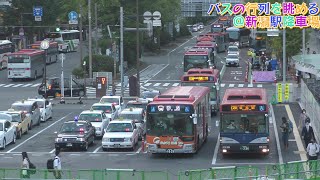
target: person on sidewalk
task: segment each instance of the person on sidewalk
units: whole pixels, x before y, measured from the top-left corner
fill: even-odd
[[[61,161],[59,155],[60,155],[60,151],[55,151],[55,156],[56,154],[54,161],[54,170],[53,172],[56,179],[61,179],[61,169],[62,169],[61,165]]]
[[[310,161],[317,160],[318,158],[319,149],[320,149],[318,144],[317,144],[313,138],[310,141],[309,145],[308,143],[307,149],[308,161]],[[312,170],[316,170],[316,168],[312,168],[316,165],[317,162],[309,162],[309,170],[314,171]]]
[[[301,136],[305,143],[305,147],[307,147],[311,140],[312,139],[314,139],[315,135],[314,137],[314,132],[312,126],[311,126],[309,121],[307,121],[305,126],[303,127]]]
[[[30,178],[29,168],[30,168],[29,160],[28,156],[26,152],[22,152],[22,164],[21,169],[22,169],[21,173],[21,177],[24,178]]]
[[[302,130],[305,125],[305,123],[308,117],[306,113],[306,110],[304,109],[302,109],[302,111],[300,115],[299,124],[298,128],[300,133],[302,134]]]
[[[282,123],[280,127],[282,130],[282,140],[286,151],[288,149],[288,145],[289,129],[289,123],[287,119],[285,118],[287,117],[282,117]]]

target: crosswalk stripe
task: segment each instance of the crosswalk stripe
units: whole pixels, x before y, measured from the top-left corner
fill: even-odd
[[[248,84],[248,87],[251,88],[253,87],[253,84]]]
[[[22,84],[17,84],[13,86],[11,87],[18,87],[24,85]]]
[[[162,83],[155,83],[154,86],[158,86]]]
[[[38,83],[31,86],[32,87],[36,87],[42,84],[40,83]]]
[[[175,83],[171,86],[178,86],[179,84],[180,83]]]
[[[226,84],[220,84],[220,87],[225,87]]]
[[[262,88],[264,86],[262,84],[258,84],[257,87]]]
[[[229,84],[229,87],[234,87],[236,85],[234,84]]]
[[[3,86],[4,87],[9,87],[14,85],[16,84],[10,84]]]
[[[26,84],[21,87],[27,87],[33,85],[31,84]]]
[[[244,87],[244,84],[239,84],[238,87]]]
[[[163,86],[169,86],[170,84],[171,83],[167,83],[163,84]]]
[[[145,84],[143,85],[145,86],[149,86],[153,83],[147,83]]]
[[[6,84],[0,84],[0,87],[4,86]]]

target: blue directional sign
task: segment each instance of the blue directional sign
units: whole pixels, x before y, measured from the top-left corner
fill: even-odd
[[[36,6],[38,7],[33,7],[33,16],[43,16],[43,8],[40,6]]]
[[[70,21],[74,21],[78,19],[78,15],[75,11],[71,11],[68,15],[68,17]]]

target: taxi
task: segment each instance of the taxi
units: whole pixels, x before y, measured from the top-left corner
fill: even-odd
[[[105,112],[106,115],[110,115],[111,116],[111,120],[115,119],[118,115],[118,109],[116,109],[115,105],[112,103],[94,103],[91,107],[90,109],[95,110],[100,110],[104,112]]]
[[[81,112],[78,119],[81,120],[89,121],[95,128],[95,133],[96,137],[100,137],[102,138],[104,134],[104,130],[107,126],[111,120],[111,115],[109,114],[105,114],[103,111],[99,110],[86,110],[82,112]]]
[[[146,129],[145,114],[145,110],[142,108],[127,108],[123,110],[122,110],[119,115],[119,118],[125,119],[129,119],[133,121],[134,121],[135,125],[136,124],[140,140],[146,133]]]
[[[126,119],[118,119],[110,122],[107,128],[106,127],[105,133],[102,140],[102,147],[103,151],[107,151],[109,149],[124,148],[128,148],[132,150],[134,150],[136,146],[138,143],[138,137],[139,139],[138,133],[139,133],[136,125],[132,120]]]
[[[52,103],[47,100],[48,99],[40,98],[36,98],[32,99],[30,98],[27,100],[36,101],[40,110],[41,120],[43,122],[47,121],[47,120],[52,118]]]
[[[95,130],[94,126],[92,126],[91,122],[80,120],[79,121],[77,116],[75,119],[64,122],[59,132],[54,132],[58,134],[56,139],[55,140],[55,146],[56,150],[59,150],[65,148],[70,148],[75,149],[73,148],[82,149],[83,151],[87,151],[89,146],[90,145],[94,144],[95,138]]]
[[[32,124],[31,123],[31,118],[28,116],[22,111],[16,111],[13,109],[8,109],[8,111],[4,111],[0,112],[0,119],[6,119],[10,121],[16,128],[16,132],[17,134],[16,136],[19,140],[22,136],[22,134],[24,134],[28,133],[28,130],[31,129]],[[7,116],[7,118],[4,117]]]
[[[146,111],[147,106],[149,102],[148,100],[140,98],[135,99],[137,100],[132,100],[127,102],[126,107],[127,108],[132,108],[130,107],[135,108],[142,108]]]
[[[116,108],[119,112],[121,111],[124,104],[123,99],[121,96],[103,96],[100,100],[99,102],[102,103],[110,103],[114,104]]]
[[[148,89],[150,90],[145,90],[142,92],[141,93],[141,97],[142,97],[150,102],[152,102],[154,97],[156,97],[156,96],[161,94],[159,90],[152,90]]]

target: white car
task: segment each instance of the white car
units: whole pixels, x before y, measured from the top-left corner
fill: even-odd
[[[119,115],[119,119],[129,119],[135,122],[136,125],[138,130],[139,130],[139,138],[142,138],[146,133],[146,127],[145,114],[145,110],[142,108],[126,108],[121,111]]]
[[[93,110],[98,110],[102,111],[112,119],[110,120],[115,120],[113,119],[117,118],[118,114],[118,110],[116,109],[114,104],[110,103],[96,103],[91,106],[92,111]]]
[[[234,55],[238,55],[239,57],[239,48],[236,46],[229,46],[227,52],[228,55],[232,55],[230,54]]]
[[[6,120],[0,120],[0,147],[1,149],[5,149],[5,147],[11,143],[13,143],[13,145],[16,141],[16,126],[13,125],[10,121]]]
[[[240,57],[238,55],[232,54],[228,54],[226,58],[226,66],[230,66],[233,65],[239,67]]]
[[[103,96],[100,100],[99,102],[102,103],[111,103],[115,104],[116,109],[120,112],[122,109],[124,104],[123,99],[121,96]]]
[[[95,131],[96,137],[103,137],[104,133],[104,129],[108,127],[107,126],[112,119],[110,114],[106,114],[102,111],[100,110],[86,110],[82,112],[81,112],[78,118],[79,120],[83,120],[91,122],[91,124],[95,127]]]
[[[141,93],[141,97],[144,99],[149,100],[147,101],[152,102],[154,97],[156,97],[156,96],[161,94],[159,90],[145,90]]]
[[[27,100],[36,101],[40,110],[41,120],[43,122],[47,121],[48,119],[52,118],[52,103],[47,100],[43,98],[41,98],[37,99],[39,98],[32,99],[30,98]]]
[[[137,145],[139,136],[138,133],[139,133],[136,124],[131,120],[115,120],[110,122],[106,130],[102,140],[102,147],[103,151],[107,151],[108,149],[117,148],[129,148],[133,150],[134,150],[136,145]]]

